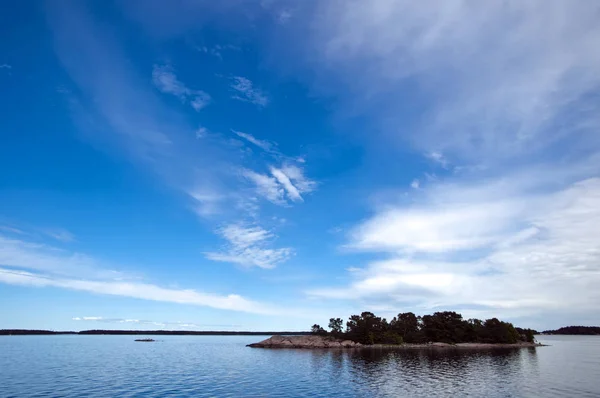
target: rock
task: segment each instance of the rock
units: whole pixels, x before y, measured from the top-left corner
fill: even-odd
[[[452,344],[440,342],[433,342],[429,344],[432,347],[436,347],[440,348],[451,347],[452,345]]]
[[[257,343],[249,344],[248,347],[261,348],[352,348],[361,346],[361,344],[348,340],[342,341],[328,337],[307,335],[309,336],[273,336],[267,339]]]
[[[153,339],[148,338],[146,339],[136,339],[135,342],[155,342],[155,340]]]

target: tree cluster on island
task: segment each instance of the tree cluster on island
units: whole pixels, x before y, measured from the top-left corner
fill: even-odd
[[[331,318],[328,326],[329,332],[317,324],[312,326],[311,331],[315,335],[329,336],[339,339],[346,339],[368,345],[375,344],[396,344],[411,343],[420,344],[430,342],[512,344],[522,342],[534,342],[535,330],[518,328],[509,323],[493,318],[484,321],[477,319],[464,320],[461,314],[450,311],[436,312],[432,315],[418,316],[411,312],[401,313],[388,322],[385,318],[378,317],[371,312],[363,312],[359,315],[352,315],[344,326],[342,318]]]
[[[547,334],[570,335],[600,335],[600,327],[588,326],[565,326],[567,327],[562,327],[556,330],[547,330],[541,333],[543,334]]]

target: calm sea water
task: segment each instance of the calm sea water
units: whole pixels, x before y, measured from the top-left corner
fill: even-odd
[[[485,351],[325,351],[252,349],[244,346],[262,338],[254,336],[159,336],[157,343],[136,343],[133,336],[0,336],[0,397],[332,397],[463,397],[600,397],[600,336],[540,336],[539,340],[552,346],[539,348]]]

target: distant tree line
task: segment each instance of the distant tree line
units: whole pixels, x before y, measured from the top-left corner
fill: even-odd
[[[572,335],[600,335],[600,327],[580,326],[568,326],[566,327],[562,327],[556,330],[548,330],[543,332],[543,334],[549,334]]]
[[[0,335],[51,335],[68,334],[91,335],[226,335],[300,335],[308,335],[312,332],[289,332],[285,331],[275,332],[229,331],[190,331],[178,330],[174,331],[164,330],[86,330],[78,332],[68,331],[31,330],[23,329],[0,329]]]
[[[0,329],[0,335],[52,335],[73,334],[77,334],[77,332],[71,331],[60,331],[40,330],[18,329]]]
[[[413,312],[401,313],[388,322],[385,318],[378,317],[371,312],[363,312],[359,315],[352,315],[345,324],[341,318],[331,318],[328,325],[329,331],[316,324],[312,326],[311,333],[319,335],[328,335],[336,338],[347,339],[365,344],[392,344],[438,342],[453,343],[465,343],[469,342],[510,344],[520,342],[533,342],[536,330],[517,328],[510,323],[493,318],[484,321],[477,319],[464,320],[461,314],[449,311],[436,312],[432,315],[416,316]]]

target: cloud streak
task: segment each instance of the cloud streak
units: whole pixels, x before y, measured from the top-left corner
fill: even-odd
[[[104,295],[111,295],[157,301],[204,306],[214,308],[262,314],[272,314],[278,311],[268,305],[250,300],[235,294],[221,295],[201,292],[191,289],[175,289],[142,282],[139,277],[104,268],[102,263],[85,254],[75,253],[49,246],[21,240],[11,239],[0,236],[0,283],[37,287],[53,287]],[[246,235],[247,249],[257,250],[256,245],[262,243]],[[259,253],[256,258],[264,262],[275,257]],[[237,247],[241,247],[243,238],[238,235]],[[269,235],[263,235],[262,240],[268,239]]]
[[[271,166],[270,169],[271,176],[246,169],[241,170],[241,176],[253,184],[258,195],[263,197],[274,204],[281,206],[288,206],[290,202],[302,202],[303,198],[301,194],[313,192],[316,189],[317,183],[305,177],[301,168],[291,165],[285,165],[280,168]]]
[[[569,4],[558,2],[535,1],[509,5],[501,1],[477,4],[461,1],[451,1],[433,11],[425,5],[409,1],[379,0],[374,2],[340,1],[321,3],[312,12],[311,39],[307,45],[314,62],[310,67],[322,77],[318,84],[338,84],[351,92],[342,99],[347,106],[369,112],[371,119],[382,121],[377,127],[390,133],[384,137],[398,137],[429,153],[438,152],[465,161],[498,160],[536,154],[561,142],[568,148],[578,147],[582,142],[598,144],[596,131],[600,123],[599,117],[588,105],[588,100],[600,87],[600,77],[596,72],[600,66],[600,56],[594,50],[600,41],[600,28],[596,22],[597,5],[590,3]],[[413,97],[420,103],[425,117],[420,120],[407,119],[402,97],[406,87],[416,87]],[[412,128],[398,132],[397,125],[410,123]],[[388,103],[386,107],[374,109],[372,103]]]
[[[154,84],[161,92],[173,95],[179,98],[183,102],[188,102],[197,112],[209,105],[211,101],[211,96],[207,93],[201,90],[193,90],[185,86],[176,76],[171,66],[165,65],[154,65],[152,75],[152,79]]]
[[[258,147],[267,152],[276,153],[275,149],[275,144],[268,141],[257,139],[253,135],[246,133],[238,131],[232,130],[233,133],[254,145]]]
[[[97,316],[85,316],[83,317],[73,317],[72,320],[86,322],[96,322],[112,324],[117,324],[122,326],[145,327],[176,328],[174,329],[198,329],[210,327],[215,328],[238,328],[242,325],[228,324],[199,324],[191,322],[174,321],[160,321],[144,320],[128,318],[109,318]]]
[[[254,104],[260,107],[265,107],[268,105],[269,101],[268,97],[259,89],[255,87],[252,81],[244,77],[237,76],[232,78],[232,82],[230,86],[236,93],[232,98],[240,101],[247,102]]]
[[[264,304],[252,301],[235,294],[225,295],[219,295],[201,292],[191,289],[170,289],[147,283],[101,280],[74,279],[54,277],[42,274],[0,268],[0,282],[13,285],[36,287],[52,287],[97,294],[134,298],[143,300],[202,306],[225,310],[238,311],[266,315],[273,315],[279,312]]]
[[[209,252],[205,253],[207,258],[214,261],[227,262],[238,264],[244,266],[255,266],[261,268],[270,269],[274,268],[279,264],[286,261],[292,256],[293,252],[291,248],[269,248],[269,245],[276,237],[273,233],[258,226],[247,226],[239,224],[230,224],[218,230],[218,234],[222,236],[228,243],[224,251],[218,252]]]

